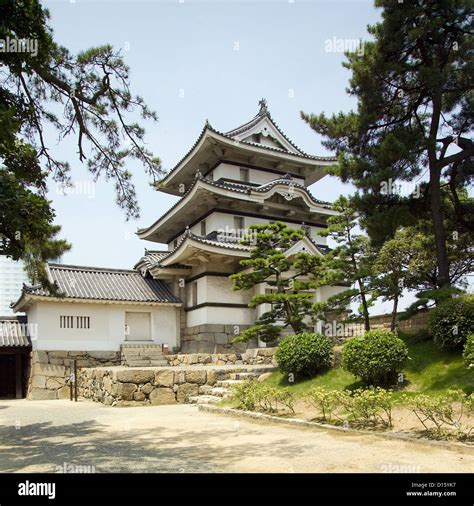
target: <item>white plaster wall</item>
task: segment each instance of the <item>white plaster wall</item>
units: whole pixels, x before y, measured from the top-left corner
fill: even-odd
[[[343,292],[341,291],[347,290],[348,287],[338,286],[324,286],[319,288],[320,294],[320,299],[317,300],[320,301],[324,301],[328,299],[330,297],[337,294]]]
[[[192,327],[197,325],[212,324],[239,325],[251,325],[254,321],[254,310],[246,308],[203,307],[198,309],[187,312],[187,326]]]
[[[232,288],[232,282],[228,277],[212,276],[204,276],[186,285],[186,304],[189,308],[192,304],[192,286],[195,282],[198,286],[197,291],[197,304],[209,302],[223,303],[246,304],[250,301],[252,291],[246,291],[242,290],[234,291]]]
[[[201,279],[206,279],[206,286],[207,302],[221,302],[239,304],[248,304],[252,296],[252,290],[232,290],[232,283],[230,279],[226,277],[207,276],[207,277]]]
[[[41,350],[98,351],[118,351],[125,340],[125,313],[131,311],[151,313],[151,335],[152,341],[159,344],[168,343],[170,349],[178,343],[179,331],[177,312],[180,308],[172,306],[151,306],[90,303],[46,302],[36,302],[27,312],[28,322],[37,325],[38,334],[37,339],[33,341],[33,348]],[[60,315],[79,316],[90,316],[90,329],[60,329]]]
[[[222,178],[240,181],[240,168],[241,167],[224,163],[220,163],[212,172],[208,175],[215,181],[216,181]],[[256,184],[264,184],[279,178],[281,177],[279,174],[262,171],[263,170],[249,168],[249,182]],[[294,177],[295,181],[304,186],[304,177],[298,178]],[[246,168],[243,165],[242,168]]]
[[[231,214],[216,212],[209,215],[206,219],[206,233],[222,230],[224,233],[227,229],[231,233],[234,229],[234,216],[240,216],[236,210],[235,214]],[[244,221],[244,228],[248,228],[251,224],[260,225],[268,223],[273,220],[252,217],[242,216]],[[326,237],[319,236],[319,231],[325,230],[323,228],[310,226],[310,235],[318,244],[325,245],[326,243]],[[200,222],[191,227],[191,231],[197,235],[201,235],[201,227]],[[291,229],[300,228],[301,225],[299,224],[285,222],[281,219],[278,221],[282,221]]]

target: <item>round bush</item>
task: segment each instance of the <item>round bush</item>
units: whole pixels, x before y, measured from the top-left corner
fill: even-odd
[[[372,385],[386,385],[392,382],[405,364],[408,358],[408,350],[404,342],[393,333],[388,331],[368,331],[363,336],[350,339],[345,345],[342,351],[342,367],[356,376],[362,379],[365,384]]]
[[[467,367],[474,370],[474,334],[469,334],[466,341],[464,348],[463,355],[464,362],[466,366]]]
[[[329,338],[321,334],[315,333],[301,333],[299,334],[289,335],[282,339],[277,348],[275,355],[279,368],[284,373],[289,374],[293,374],[295,378],[308,378],[313,376],[320,371],[331,366],[332,362],[332,343]]]
[[[461,349],[466,341],[468,335],[474,333],[474,296],[462,296],[447,301],[441,304],[432,311],[429,318],[429,330],[436,344],[441,348],[456,349]]]

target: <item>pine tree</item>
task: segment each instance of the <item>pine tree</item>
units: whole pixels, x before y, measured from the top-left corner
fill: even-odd
[[[433,225],[437,266],[437,287],[442,288],[450,284],[447,243],[450,239],[444,225],[445,210],[442,204],[441,188],[446,183],[455,207],[458,234],[473,229],[473,200],[461,202],[459,192],[468,184],[473,172],[474,147],[471,137],[474,119],[474,105],[473,12],[471,3],[461,0],[423,0],[399,2],[392,0],[376,0],[375,6],[382,9],[382,22],[368,28],[373,40],[363,43],[363,51],[347,54],[348,61],[343,65],[352,72],[348,93],[357,99],[357,110],[328,117],[323,114],[316,115],[301,113],[303,117],[315,131],[325,136],[324,145],[338,154],[338,164],[334,171],[344,181],[351,181],[362,191],[358,196],[358,207],[371,237],[381,243],[394,234],[400,225],[411,225],[419,219],[431,218]],[[380,191],[383,186],[393,182],[396,188],[400,183],[416,183],[426,175],[427,181],[420,196],[417,191],[407,195]]]
[[[241,261],[242,271],[230,276],[234,290],[249,290],[262,285],[269,285],[271,293],[256,294],[251,299],[248,307],[255,308],[263,304],[269,304],[272,308],[256,320],[255,324],[240,335],[238,340],[245,341],[257,337],[263,341],[273,341],[279,334],[281,330],[290,326],[294,333],[300,333],[309,330],[311,323],[315,316],[313,309],[313,295],[311,291],[322,283],[324,267],[323,256],[315,256],[302,252],[290,257],[284,252],[304,237],[305,233],[302,229],[293,229],[280,222],[268,224],[250,226],[247,235],[243,240],[243,244],[253,245],[250,258]]]
[[[338,214],[328,218],[328,228],[319,234],[331,237],[338,245],[326,255],[324,265],[325,277],[324,275],[325,284],[347,286],[348,288],[334,296],[330,297],[326,303],[326,312],[343,313],[352,302],[361,302],[357,315],[363,318],[365,329],[370,331],[370,320],[369,309],[372,302],[370,284],[374,252],[371,248],[369,238],[361,233],[357,233],[358,221],[356,210],[348,197],[340,196],[332,207]]]

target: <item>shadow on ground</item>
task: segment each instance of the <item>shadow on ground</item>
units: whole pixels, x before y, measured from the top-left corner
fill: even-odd
[[[56,467],[64,464],[82,466],[94,466],[96,472],[226,472],[226,465],[237,462],[245,455],[259,456],[274,454],[291,457],[300,450],[285,439],[275,443],[258,445],[235,443],[232,438],[237,434],[241,437],[252,433],[235,424],[235,428],[219,428],[219,439],[228,441],[228,445],[216,444],[216,429],[211,426],[202,428],[198,431],[158,427],[151,429],[112,430],[109,426],[91,420],[61,426],[51,422],[29,424],[17,429],[13,426],[0,427],[0,472],[17,472],[25,471],[58,472]]]

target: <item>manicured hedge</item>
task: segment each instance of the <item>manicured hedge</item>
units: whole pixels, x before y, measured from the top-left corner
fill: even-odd
[[[366,385],[386,385],[392,383],[396,378],[397,373],[401,371],[408,358],[408,350],[404,342],[393,333],[386,331],[368,331],[363,336],[350,339],[345,345],[342,352],[342,367],[361,379]]]
[[[320,371],[330,367],[332,363],[332,343],[330,339],[322,334],[314,333],[300,333],[286,336],[279,344],[274,356],[282,373],[293,374],[295,379],[300,378],[308,378],[313,376]]]
[[[462,349],[467,339],[468,335],[474,333],[474,296],[469,295],[451,299],[441,304],[432,311],[429,318],[429,330],[435,342],[439,347],[449,349]]]

